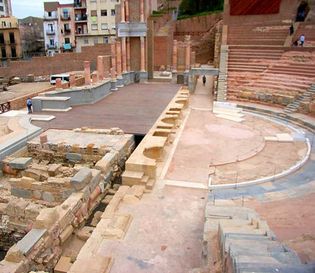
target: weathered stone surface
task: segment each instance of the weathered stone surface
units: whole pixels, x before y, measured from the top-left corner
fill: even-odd
[[[27,255],[31,249],[32,249],[42,236],[44,236],[47,230],[45,229],[32,229],[31,231],[27,233],[27,235],[23,237],[23,239],[18,242],[16,246],[23,254]]]
[[[57,221],[59,216],[56,208],[47,208],[41,210],[39,215],[38,215],[34,224],[33,227],[37,229],[48,229],[52,227]]]
[[[78,162],[82,161],[82,155],[78,153],[67,153],[66,155],[66,159],[67,159],[72,162]]]
[[[23,257],[23,253],[20,248],[16,245],[14,245],[14,246],[10,248],[5,257],[5,260],[9,262],[11,262],[18,263],[22,261],[24,256]]]
[[[16,188],[11,188],[11,194],[15,196],[24,198],[29,199],[33,198],[32,197],[32,191],[24,189]]]
[[[51,202],[49,203],[55,202],[55,199],[52,193],[48,192],[44,192],[42,195],[43,200],[47,202]]]
[[[112,258],[108,257],[106,257],[96,254],[95,254],[90,257],[79,259],[74,263],[69,272],[69,273],[73,273],[94,272],[100,272],[105,273],[109,272],[112,264]]]
[[[90,238],[92,233],[95,228],[93,227],[85,226],[79,230],[76,235],[77,235],[78,238],[84,241],[86,241]]]
[[[70,269],[72,265],[71,260],[71,258],[69,257],[61,256],[61,257],[56,265],[54,269],[54,273],[67,273]]]
[[[88,168],[83,168],[79,170],[79,171],[76,175],[71,178],[70,182],[72,186],[73,187],[77,190],[79,190],[83,189],[86,184],[92,179],[92,171]]]
[[[59,236],[61,243],[64,243],[71,235],[74,229],[72,225],[68,225],[65,229]]]
[[[14,169],[22,170],[26,169],[28,165],[32,162],[32,158],[28,157],[19,157],[21,158],[16,158],[13,160],[9,162],[9,166]]]

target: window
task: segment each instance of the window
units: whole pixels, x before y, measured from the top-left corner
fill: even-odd
[[[93,17],[97,17],[97,10],[91,10],[91,16]]]
[[[7,57],[5,48],[1,48],[1,50],[2,58],[6,58]]]
[[[69,11],[67,9],[63,9],[63,17],[65,18],[69,18]]]
[[[4,7],[2,6],[0,6],[0,11],[4,11]]]
[[[11,47],[11,56],[12,58],[16,58],[17,56],[16,52],[16,48],[15,47]]]
[[[89,42],[88,38],[85,38],[84,40],[84,44],[89,44]]]
[[[50,46],[54,46],[54,39],[50,39]]]
[[[13,32],[10,32],[9,35],[10,43],[13,44],[15,43],[15,37]]]
[[[91,30],[98,30],[98,25],[96,24],[91,24]]]
[[[101,16],[107,16],[107,10],[101,10]]]
[[[104,30],[108,30],[108,24],[106,23],[102,23],[101,25],[101,29]]]
[[[4,34],[2,33],[0,33],[0,44],[4,44]]]
[[[70,42],[70,38],[66,38],[64,39],[65,43],[65,44],[69,44]]]
[[[94,45],[98,44],[98,38],[96,36],[94,39]]]
[[[115,9],[111,9],[111,15],[114,16],[115,16]]]
[[[3,3],[3,0],[0,0],[0,3]]]
[[[48,12],[48,16],[51,17],[52,16],[52,12]]]
[[[109,37],[105,36],[104,39],[104,44],[108,44],[109,42]]]

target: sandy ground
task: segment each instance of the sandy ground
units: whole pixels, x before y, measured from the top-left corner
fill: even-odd
[[[0,91],[0,103],[4,103],[16,98],[26,95],[34,93],[48,88],[51,86],[49,82],[34,82],[32,83],[22,83],[15,85],[10,86],[8,87],[8,91]]]
[[[290,199],[266,203],[261,203],[257,201],[252,201],[246,202],[245,206],[253,208],[260,214],[261,218],[265,219],[272,230],[276,235],[278,239],[296,251],[303,262],[315,262],[315,215],[314,211],[315,203],[315,194],[309,194],[311,195],[304,196],[300,198]]]

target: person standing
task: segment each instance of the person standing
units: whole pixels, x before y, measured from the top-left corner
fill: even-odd
[[[299,39],[300,45],[301,46],[303,46],[305,41],[305,36],[306,35],[302,34]]]
[[[203,83],[204,86],[206,82],[206,76],[204,75],[202,79]]]
[[[27,107],[29,115],[30,114],[32,113],[32,102],[31,98],[28,98],[26,102]]]

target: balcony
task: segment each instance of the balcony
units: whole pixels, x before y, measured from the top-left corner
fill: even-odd
[[[48,44],[45,46],[49,49],[57,49],[57,44],[52,44],[54,45],[50,44]]]
[[[63,21],[67,21],[71,19],[70,15],[68,14],[62,14],[61,17],[62,22]]]
[[[49,29],[47,30],[46,31],[46,35],[55,35],[55,30]]]
[[[80,3],[74,3],[74,9],[86,9],[86,3],[78,2]]]
[[[77,14],[76,13],[75,18],[76,23],[81,22],[86,22],[87,20],[87,14]]]

